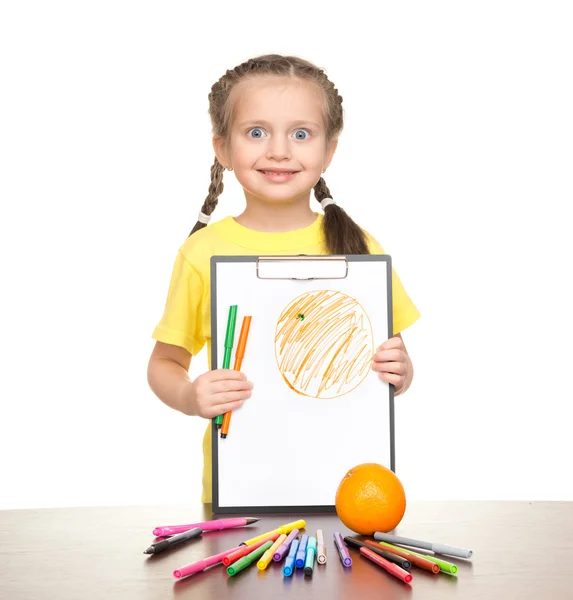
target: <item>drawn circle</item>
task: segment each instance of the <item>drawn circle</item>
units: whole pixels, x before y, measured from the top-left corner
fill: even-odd
[[[302,294],[290,302],[283,310],[278,321],[275,336],[275,354],[278,368],[288,386],[301,395],[323,399],[335,398],[348,393],[360,385],[370,371],[374,352],[374,341],[370,319],[359,302],[342,292],[329,290],[316,290]]]

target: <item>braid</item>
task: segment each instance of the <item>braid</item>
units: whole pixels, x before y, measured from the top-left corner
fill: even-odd
[[[216,157],[211,169],[211,182],[209,188],[209,192],[200,211],[207,215],[211,215],[215,209],[218,203],[218,198],[223,191],[224,187],[223,180],[224,167],[219,162]],[[206,224],[199,221],[197,221],[189,236],[206,226]]]
[[[370,254],[368,247],[365,234],[362,230],[341,207],[335,204],[329,204],[324,210],[323,231],[327,248],[331,254]],[[316,199],[320,202],[328,197],[332,197],[324,179],[322,176],[314,187],[315,195]]]

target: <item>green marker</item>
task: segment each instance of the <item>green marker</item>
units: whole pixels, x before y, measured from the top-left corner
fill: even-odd
[[[231,305],[229,311],[224,348],[225,348],[222,368],[226,369],[230,368],[231,354],[234,342],[235,330],[238,305]],[[215,419],[218,430],[222,427],[223,417],[225,415],[218,415]]]
[[[229,566],[227,569],[227,573],[231,576],[235,575],[249,566],[254,562],[258,561],[258,560],[274,543],[274,541],[270,540],[252,552],[248,554]]]
[[[407,548],[400,547],[384,542],[378,542],[382,545],[392,549],[397,549],[407,553],[415,555],[421,557],[430,561],[438,565],[442,571],[452,574],[456,574],[458,570],[458,566],[452,563],[436,558],[433,556],[418,553]]]

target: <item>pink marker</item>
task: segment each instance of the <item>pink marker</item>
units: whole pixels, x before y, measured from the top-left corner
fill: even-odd
[[[242,527],[256,522],[260,520],[259,518],[230,518],[226,519],[223,519],[191,524],[177,525],[156,527],[153,531],[153,535],[158,537],[175,535],[181,533],[182,533],[194,528],[200,528],[204,531],[208,531],[219,530],[238,527]]]
[[[182,567],[173,571],[174,577],[178,579],[192,575],[204,570],[207,568],[222,562],[222,558],[233,552],[241,549],[243,547],[239,546],[227,550],[221,553],[190,564]]]

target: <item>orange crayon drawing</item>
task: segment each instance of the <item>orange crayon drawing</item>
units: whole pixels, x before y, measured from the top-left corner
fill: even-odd
[[[338,291],[316,290],[297,297],[284,309],[279,318],[275,336],[275,349],[278,368],[289,387],[301,395],[317,398],[334,398],[352,391],[364,380],[370,369],[374,352],[374,343],[371,323],[363,307],[354,299]]]

